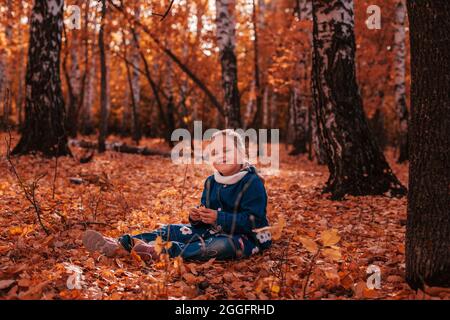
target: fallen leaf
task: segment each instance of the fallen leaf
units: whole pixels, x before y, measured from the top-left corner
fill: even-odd
[[[0,280],[0,290],[2,290],[8,288],[13,284],[15,283],[15,280],[11,279],[12,280]]]
[[[320,238],[324,246],[330,246],[335,245],[338,241],[339,243],[340,237],[338,233],[338,230],[334,229],[330,229],[322,232]]]
[[[341,255],[340,250],[332,248],[326,248],[322,250],[322,254],[326,257],[331,259],[335,261],[337,261],[341,259]]]
[[[318,249],[318,246],[316,242],[311,239],[304,237],[298,237],[299,240],[302,244],[308,251],[312,253],[316,253]]]

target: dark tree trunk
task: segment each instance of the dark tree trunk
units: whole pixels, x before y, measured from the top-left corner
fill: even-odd
[[[30,36],[26,80],[26,87],[25,120],[21,138],[19,142],[13,150],[13,154],[23,154],[41,152],[47,156],[70,155],[67,134],[64,127],[65,113],[65,107],[61,88],[60,69],[60,57],[63,22],[63,0],[55,0],[51,1],[41,0],[35,2],[31,16]]]
[[[240,103],[240,97],[238,87],[237,59],[235,53],[236,38],[235,37],[235,21],[234,12],[236,3],[235,0],[216,0],[216,13],[217,39],[219,47],[220,59],[222,71],[222,85],[224,93],[224,105],[226,128],[241,128]]]
[[[302,85],[307,79],[308,68],[307,65],[307,58],[305,54],[301,54],[295,70],[295,74],[293,83],[293,87],[291,90],[291,94],[290,101],[292,114],[291,114],[293,126],[293,133],[294,137],[293,142],[293,150],[289,153],[292,155],[296,155],[306,153],[309,137],[309,109],[306,103],[306,96],[307,94],[305,89]]]
[[[102,0],[101,22],[99,34],[100,61],[101,77],[101,84],[100,117],[99,129],[98,144],[98,151],[102,152],[106,151],[105,142],[107,134],[108,122],[108,104],[107,81],[108,78],[107,73],[106,58],[104,40],[105,17],[106,15],[106,0]]]
[[[314,47],[313,71],[314,101],[317,117],[317,126],[319,137],[326,153],[326,160],[330,173],[324,192],[330,192],[333,199],[341,199],[345,194],[356,195],[373,195],[377,194],[404,195],[406,190],[394,175],[376,141],[372,136],[363,110],[362,101],[358,88],[355,72],[355,47],[353,7],[353,0],[333,0],[325,2],[313,1],[314,25],[313,29]]]
[[[450,119],[450,98],[449,94],[450,76],[449,32],[450,28],[450,4],[447,0],[408,1],[408,12],[410,23],[411,63],[411,94],[410,153],[408,208],[406,235],[406,278],[412,289],[422,288],[425,284],[429,286],[450,287]]]
[[[290,96],[290,102],[292,115],[294,140],[293,141],[293,149],[290,153],[290,155],[296,155],[303,154],[307,152],[308,137],[308,109],[300,95],[299,89],[300,83],[296,81],[294,89],[292,88]]]
[[[386,138],[384,124],[384,115],[380,108],[377,108],[372,118],[369,119],[369,126],[381,149],[384,150],[384,149],[386,145]]]

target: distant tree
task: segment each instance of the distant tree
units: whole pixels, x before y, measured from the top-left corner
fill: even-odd
[[[69,137],[76,137],[78,130],[78,119],[83,97],[82,96],[82,74],[80,68],[80,60],[79,56],[80,42],[80,36],[78,32],[74,32],[71,38],[71,43],[69,43],[67,34],[65,34],[66,42],[68,46],[66,55],[64,56],[63,63],[64,72],[67,84],[68,100],[66,123],[66,127]],[[70,57],[70,71],[68,65],[69,55]]]
[[[358,88],[355,71],[355,46],[353,6],[353,0],[333,0],[329,1],[313,1],[313,16],[314,20],[313,33],[313,73],[314,101],[319,138],[326,152],[326,160],[330,173],[324,192],[330,192],[334,199],[342,198],[345,194],[358,195],[381,194],[388,193],[392,195],[404,195],[406,190],[394,175],[376,141],[372,136],[363,110],[362,101]]]
[[[108,100],[108,85],[107,83],[109,78],[107,73],[108,73],[106,58],[105,46],[104,39],[105,19],[106,13],[106,0],[102,0],[101,15],[101,20],[99,33],[98,38],[98,43],[100,51],[100,66],[101,82],[100,89],[101,93],[100,102],[100,119],[98,141],[98,151],[103,153],[106,149],[105,140],[106,140],[108,125],[108,115],[109,111]]]
[[[65,107],[61,88],[60,69],[60,58],[63,23],[63,0],[43,0],[35,2],[31,16],[28,58],[26,76],[26,88],[25,120],[20,140],[13,150],[13,154],[23,154],[35,152],[41,152],[47,156],[57,156],[70,154],[66,130],[64,126],[65,114]]]
[[[294,77],[293,86],[290,92],[290,107],[293,126],[293,133],[294,137],[293,144],[293,149],[290,153],[290,155],[296,155],[308,152],[307,151],[308,135],[309,128],[308,121],[309,116],[308,113],[309,109],[305,102],[304,97],[300,91],[302,77],[302,73],[306,72],[306,60],[303,54],[298,63]]]
[[[450,25],[450,2],[446,0],[407,1],[410,26],[411,60],[411,118],[409,132],[410,156],[408,206],[406,234],[406,281],[415,289],[425,286],[450,287],[450,119],[450,98],[449,94],[450,74],[450,59],[448,45]]]
[[[96,86],[96,72],[97,68],[95,55],[93,54],[95,46],[95,42],[93,38],[90,40],[89,27],[93,22],[96,19],[95,12],[91,15],[89,13],[90,3],[94,0],[90,0],[85,7],[84,20],[84,54],[85,72],[84,74],[85,78],[83,82],[84,90],[81,112],[81,121],[80,132],[83,134],[89,134],[93,133],[94,129],[92,118],[94,99],[94,94]]]
[[[139,104],[140,106],[140,74],[138,68],[140,68],[140,64],[139,45],[140,37],[138,31],[136,31],[133,37],[131,42],[132,46],[131,55],[131,62],[134,67],[131,71],[130,82],[131,82],[130,86],[132,98],[132,104],[131,117],[132,137],[134,141],[135,141],[138,145],[142,135],[141,132],[139,115],[140,111]],[[140,8],[138,4],[134,10],[134,15],[137,20],[140,18]]]
[[[395,78],[395,100],[397,117],[399,121],[398,138],[399,153],[398,162],[401,163],[408,160],[408,111],[406,103],[406,98],[405,71],[406,67],[405,58],[406,60],[405,51],[405,25],[406,9],[405,0],[399,0],[396,5],[395,16],[395,31],[394,46],[395,58],[394,62]]]
[[[224,95],[224,109],[225,113],[226,127],[233,128],[241,128],[240,103],[240,98],[238,86],[237,60],[235,52],[236,43],[235,28],[235,18],[234,13],[236,4],[236,0],[216,0],[216,14],[217,40],[219,48],[220,59],[222,71],[222,84]]]

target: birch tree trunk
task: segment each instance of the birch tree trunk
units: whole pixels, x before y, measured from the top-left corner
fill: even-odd
[[[219,48],[219,52],[222,71],[222,84],[224,95],[225,127],[230,128],[241,128],[240,101],[238,86],[238,82],[237,61],[235,51],[236,42],[235,31],[235,19],[234,14],[236,2],[235,0],[216,0],[216,14],[217,40]]]
[[[321,146],[318,134],[316,117],[316,113],[313,106],[309,106],[308,110],[299,110],[295,113],[298,115],[302,115],[306,113],[308,116],[307,127],[301,127],[298,125],[294,125],[294,136],[296,137],[294,140],[294,149],[292,153],[293,155],[300,153],[295,149],[302,149],[302,147],[295,146],[295,143],[302,143],[303,137],[306,131],[318,164],[325,164],[325,152],[323,147]],[[313,20],[312,7],[312,0],[296,0],[295,10],[298,18],[303,21],[308,20]],[[312,33],[307,30],[311,46],[312,47],[313,38]],[[304,108],[305,106],[299,103],[297,104],[298,108]],[[312,96],[314,88],[311,84],[311,92],[308,93]],[[306,59],[301,56],[300,63]],[[299,92],[301,95],[305,96],[305,93]],[[312,153],[312,150],[310,150],[310,157]],[[301,123],[301,121],[297,121],[297,123]],[[298,70],[301,72],[301,68]]]
[[[85,12],[85,58],[85,73],[84,90],[81,115],[81,130],[82,134],[91,134],[93,131],[92,115],[94,100],[95,81],[96,69],[96,56],[94,53],[95,42],[92,37],[92,43],[90,45],[89,24],[96,25],[96,17],[95,11],[90,19],[89,11],[90,5],[92,0],[90,0],[86,3]]]
[[[345,194],[358,195],[373,195],[377,194],[404,195],[406,190],[394,175],[376,141],[371,135],[363,109],[361,97],[358,90],[355,72],[355,47],[353,7],[353,0],[331,0],[326,2],[318,1],[313,2],[313,43],[314,48],[313,71],[314,103],[317,115],[317,123],[319,138],[326,153],[326,160],[330,174],[324,192],[330,192],[333,199],[341,199]]]
[[[31,18],[28,59],[26,75],[26,89],[25,122],[20,141],[13,150],[13,154],[23,154],[41,152],[46,156],[57,156],[70,154],[64,122],[65,118],[65,107],[61,88],[60,69],[60,58],[63,21],[63,0],[42,0],[36,1],[32,11]]]
[[[410,23],[411,61],[411,104],[409,185],[406,236],[406,280],[413,289],[422,288],[425,284],[434,287],[450,287],[450,129],[450,98],[449,94],[450,74],[450,53],[448,49],[450,22],[450,3],[446,0],[425,0],[423,1],[408,1],[408,15]]]
[[[300,21],[301,20],[312,20],[312,0],[296,0],[296,3],[295,10]]]
[[[80,66],[79,57],[79,46],[80,46],[78,34],[75,31],[72,36],[72,42],[70,48],[70,56],[71,60],[70,77],[68,77],[68,84],[70,87],[69,94],[69,98],[67,112],[66,127],[69,137],[76,137],[78,130],[78,120],[80,103],[81,87],[82,83]]]
[[[399,0],[396,6],[395,15],[395,36],[394,40],[395,56],[394,64],[395,76],[395,97],[396,111],[399,122],[398,137],[399,155],[398,162],[401,163],[408,160],[408,112],[406,104],[405,81],[405,23],[406,11],[405,0]]]
[[[131,71],[132,107],[131,113],[132,135],[133,139],[138,145],[142,135],[141,132],[139,117],[140,91],[140,75],[139,71],[140,65],[139,42],[140,38],[138,31],[136,30],[132,38],[131,45],[131,55],[130,59],[133,66],[134,66]],[[138,4],[135,9],[134,15],[136,20],[139,20],[140,16],[140,9]]]

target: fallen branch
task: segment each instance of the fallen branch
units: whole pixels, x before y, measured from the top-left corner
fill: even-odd
[[[122,153],[133,154],[138,154],[146,156],[152,156],[156,155],[165,157],[169,157],[171,156],[170,152],[163,151],[149,148],[145,147],[141,147],[131,146],[124,143],[118,142],[114,142],[112,143],[106,143],[106,150],[113,151]],[[71,140],[69,143],[70,145],[87,149],[96,149],[98,145],[94,142],[83,140]]]
[[[107,226],[111,227],[111,224],[105,223],[106,222],[88,221],[82,221],[78,222],[75,222],[67,224],[67,227],[70,228],[76,225],[80,225],[85,227],[86,229],[88,225],[96,225]]]

